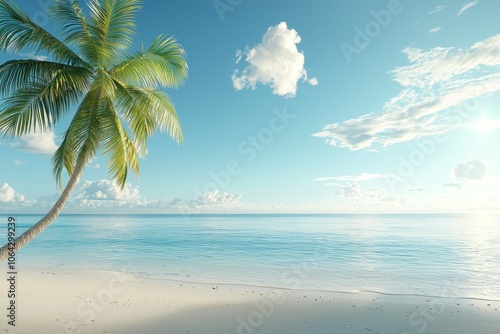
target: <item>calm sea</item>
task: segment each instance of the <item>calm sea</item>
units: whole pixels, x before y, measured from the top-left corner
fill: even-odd
[[[127,270],[139,275],[167,278],[195,282],[234,283],[310,290],[355,291],[375,291],[384,293],[483,298],[500,300],[500,215],[219,215],[63,215],[30,244],[18,253],[18,268],[59,268]],[[37,221],[40,216],[17,215],[18,234]],[[0,228],[0,240],[6,240],[6,228]],[[6,222],[8,217],[0,217]]]

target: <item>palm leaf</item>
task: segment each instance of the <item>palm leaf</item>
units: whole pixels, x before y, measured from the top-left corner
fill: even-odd
[[[15,4],[10,1],[4,0],[0,0],[0,50],[11,52],[19,52],[24,48],[29,48],[35,50],[36,52],[43,51],[47,52],[58,62],[82,66],[89,68],[89,65],[85,62],[67,46],[48,32],[35,23],[31,21],[27,15]]]
[[[104,106],[99,114],[102,126],[102,131],[103,135],[101,145],[103,153],[108,159],[107,167],[110,174],[117,185],[123,189],[125,185],[129,167],[137,175],[139,175],[139,167],[137,153],[134,146],[120,120],[117,114],[111,99],[107,98]]]
[[[101,92],[98,88],[94,86],[89,91],[83,99],[78,108],[67,130],[64,134],[62,143],[52,157],[53,169],[53,173],[59,186],[61,186],[62,176],[62,172],[65,167],[69,175],[71,175],[78,160],[83,159],[87,162],[91,160],[95,155],[102,135],[98,112],[101,104]]]
[[[115,78],[130,85],[150,87],[171,87],[176,88],[183,84],[188,75],[188,69],[185,52],[175,39],[161,35],[154,40],[149,49],[136,53],[110,70],[111,75]]]
[[[30,132],[43,131],[50,129],[69,109],[72,103],[76,103],[87,89],[88,84],[89,71],[85,68],[66,66],[53,73],[52,77],[47,80],[40,79],[26,84],[5,100],[1,107],[0,120],[0,132],[12,137],[19,137]]]
[[[125,51],[132,45],[132,37],[135,32],[135,20],[136,14],[141,7],[139,0],[89,0],[88,3],[90,10],[90,15],[88,25],[90,33],[94,37],[97,48],[99,63],[101,67],[108,68]]]
[[[51,12],[54,22],[58,24],[58,32],[64,37],[64,41],[67,45],[74,46],[86,61],[93,64],[96,64],[98,60],[97,55],[97,49],[93,38],[88,29],[85,16],[77,1],[71,2],[68,0],[56,0],[56,2],[51,8]]]
[[[148,137],[158,130],[168,132],[171,137],[178,142],[182,142],[183,138],[180,122],[174,107],[167,94],[162,92],[158,92],[151,89],[125,85],[116,81],[117,93],[117,100],[118,111],[127,123],[135,139],[137,150],[142,158],[145,154],[146,142]]]
[[[73,66],[52,62],[27,59],[29,60],[12,60],[0,65],[0,94],[5,97],[22,88],[27,84],[36,80],[44,80],[49,81],[58,75],[61,78],[67,79],[69,82],[65,84],[75,87],[75,89],[85,90],[92,75],[91,71],[84,67]]]

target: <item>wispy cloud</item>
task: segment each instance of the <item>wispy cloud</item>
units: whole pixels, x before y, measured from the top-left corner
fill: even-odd
[[[469,2],[463,5],[463,6],[459,11],[457,14],[457,16],[461,16],[464,12],[468,10],[474,6],[479,3],[480,0],[475,0],[470,2]]]
[[[444,5],[439,5],[428,14],[434,14],[441,11],[447,7]]]
[[[437,47],[426,51],[415,48],[407,48],[402,51],[408,56],[409,65],[397,68],[391,71],[394,80],[402,86],[402,92],[386,102],[379,113],[372,112],[343,122],[326,125],[321,132],[312,135],[324,139],[328,144],[353,150],[369,150],[377,144],[383,147],[424,137],[443,134],[457,127],[456,121],[448,111],[452,108],[460,106],[472,99],[476,101],[500,90],[500,34],[476,43],[467,49],[448,47]]]
[[[288,29],[286,22],[281,22],[279,25],[270,27],[262,38],[262,42],[251,49],[247,48],[245,51],[237,50],[236,55],[236,63],[238,63],[245,57],[245,62],[249,64],[242,71],[234,70],[232,77],[233,85],[236,90],[241,90],[245,88],[250,88],[255,89],[258,83],[271,86],[273,94],[288,97],[293,97],[296,95],[297,85],[300,80],[305,81],[314,86],[318,84],[318,80],[314,78],[309,79],[306,71],[304,67],[305,58],[303,53],[296,48],[302,39],[294,29]]]
[[[460,184],[456,183],[447,183],[442,185],[444,186],[442,187],[449,189],[453,189],[457,190],[462,188],[462,186]]]
[[[430,31],[427,32],[432,33],[436,33],[438,32],[443,28],[439,27],[434,27],[428,30]]]
[[[55,136],[54,132],[48,131],[50,132],[37,133],[29,134],[25,135],[19,139],[19,141],[12,143],[11,147],[30,153],[48,155],[52,155],[56,151],[58,147],[55,141],[56,136]]]
[[[356,175],[336,176],[332,177],[323,177],[314,179],[313,181],[323,182],[325,181],[358,182],[363,182],[375,180],[386,179],[390,177],[390,176],[380,174],[368,173],[362,173],[358,175]]]

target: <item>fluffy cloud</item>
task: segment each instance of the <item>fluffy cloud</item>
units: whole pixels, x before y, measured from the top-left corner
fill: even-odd
[[[233,85],[236,90],[241,90],[245,88],[250,88],[255,89],[258,83],[271,86],[273,94],[288,97],[294,97],[296,93],[298,81],[303,80],[314,86],[318,84],[318,80],[315,78],[308,79],[307,72],[304,68],[305,59],[304,54],[297,49],[297,45],[302,40],[294,29],[288,29],[286,22],[281,22],[279,25],[270,27],[264,35],[261,43],[250,49],[243,51],[237,49],[236,56],[236,63],[240,62],[244,56],[245,60],[248,64],[242,71],[234,70],[232,77]]]
[[[173,213],[202,212],[213,212],[251,209],[254,205],[240,202],[241,195],[215,191],[206,193],[190,200],[175,199],[149,200],[141,195],[138,187],[134,187],[128,183],[122,191],[114,182],[107,180],[99,180],[97,181],[85,181],[79,188],[72,201],[68,204],[68,208],[76,210],[84,208],[107,209],[119,208],[122,209],[131,209],[149,211],[149,210]]]
[[[343,197],[358,197],[362,196],[363,193],[362,193],[360,184],[358,183],[352,183],[346,186],[342,187],[341,188],[340,195]]]
[[[404,88],[400,93],[385,103],[380,113],[372,112],[343,122],[326,125],[321,132],[312,135],[324,139],[328,144],[353,150],[373,150],[373,146],[378,144],[384,147],[395,144],[433,135],[440,135],[458,127],[463,120],[457,111],[462,112],[464,108],[468,113],[483,99],[500,91],[500,56],[500,34],[475,44],[467,49],[437,47],[428,51],[424,51],[416,48],[407,48],[403,50],[410,62],[409,66],[399,67],[391,71],[395,81]]]
[[[430,31],[427,32],[432,33],[436,33],[440,31],[441,29],[441,27],[434,27],[428,30]]]
[[[230,194],[225,192],[213,191],[201,195],[191,200],[172,199],[172,200],[167,199],[149,202],[147,206],[152,209],[161,209],[168,212],[182,212],[186,213],[191,212],[219,212],[250,209],[255,207],[254,205],[247,203],[241,203],[241,194]]]
[[[19,194],[10,186],[6,183],[3,183],[1,187],[0,188],[0,203],[10,203],[21,202],[25,201],[25,196]]]
[[[12,144],[13,148],[25,151],[31,153],[48,155],[52,155],[56,151],[58,147],[55,142],[56,135],[50,131],[49,132],[29,134],[25,135],[18,141]]]
[[[475,0],[470,2],[469,2],[463,5],[463,6],[459,11],[457,14],[457,16],[461,16],[464,12],[468,10],[472,7],[479,3],[479,0]]]
[[[195,200],[190,202],[194,208],[200,209],[207,208],[216,208],[221,209],[219,208],[231,209],[239,206],[240,204],[241,194],[231,194],[224,192],[213,191],[213,192],[206,193],[199,197]]]
[[[457,164],[452,171],[452,177],[458,179],[481,180],[486,176],[487,168],[486,164],[479,160],[475,160],[471,161]]]
[[[105,180],[100,180],[96,181],[85,181],[80,188],[80,192],[76,195],[76,199],[81,200],[91,201],[95,200],[102,201],[100,200],[111,201],[123,201],[123,202],[139,200],[141,198],[138,187],[133,187],[129,184],[125,185],[124,189],[120,189],[113,181]]]

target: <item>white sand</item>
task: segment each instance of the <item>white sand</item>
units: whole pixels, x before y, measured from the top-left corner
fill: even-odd
[[[367,293],[353,294],[297,291],[241,286],[201,284],[133,277],[118,273],[97,271],[44,270],[18,272],[16,328],[7,325],[7,283],[5,279],[0,280],[0,308],[4,310],[0,326],[3,333],[199,333],[236,334],[263,333],[308,334],[323,333],[367,333],[392,334],[411,333],[500,334],[500,302],[467,299],[418,297],[412,296],[391,296]]]

